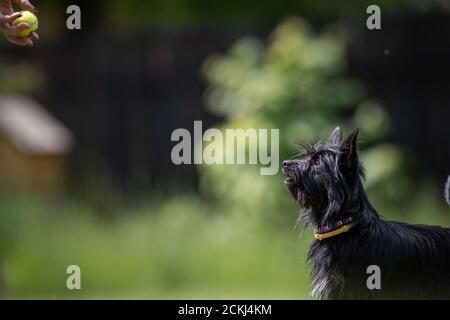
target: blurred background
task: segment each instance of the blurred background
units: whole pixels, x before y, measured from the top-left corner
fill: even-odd
[[[40,42],[33,48],[22,48],[0,41],[0,293],[6,299],[25,298],[124,298],[309,299],[309,268],[305,261],[313,232],[294,227],[299,209],[283,185],[282,175],[260,176],[258,165],[174,166],[170,159],[172,131],[181,127],[193,132],[193,120],[202,120],[205,128],[280,128],[280,159],[290,159],[298,150],[297,141],[312,142],[325,139],[336,125],[348,131],[359,126],[361,155],[368,173],[365,185],[375,207],[385,218],[450,227],[450,210],[442,197],[444,181],[450,172],[450,2],[443,0],[418,0],[376,1],[381,9],[381,30],[366,29],[366,9],[372,2],[356,0],[322,1],[230,1],[214,3],[197,0],[139,0],[56,1],[34,0],[38,8]],[[77,3],[82,9],[82,30],[66,30],[67,6]],[[81,267],[82,291],[66,289],[66,267],[73,264]]]

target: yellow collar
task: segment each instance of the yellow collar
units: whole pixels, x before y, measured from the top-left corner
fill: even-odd
[[[335,223],[316,228],[314,231],[314,235],[316,239],[320,241],[324,239],[332,237],[348,231],[356,225],[357,223],[353,217],[347,217],[342,220],[338,221]]]

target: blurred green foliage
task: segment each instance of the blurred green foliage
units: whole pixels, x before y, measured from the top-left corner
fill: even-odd
[[[295,141],[310,143],[326,139],[335,126],[341,126],[348,134],[355,126],[360,128],[362,156],[370,177],[368,190],[379,194],[385,200],[397,198],[398,194],[386,193],[383,184],[407,182],[404,152],[396,146],[380,142],[390,133],[390,119],[379,103],[366,97],[364,86],[358,81],[345,76],[345,36],[339,31],[325,31],[316,35],[309,24],[303,19],[293,17],[285,20],[270,34],[267,44],[255,38],[250,37],[239,40],[225,55],[213,55],[205,62],[203,70],[209,85],[205,94],[205,101],[210,110],[225,117],[224,128],[280,128],[280,160],[291,158],[300,149]],[[232,203],[241,204],[247,202],[251,205],[255,203],[262,208],[272,208],[275,212],[286,196],[280,176],[269,177],[260,175],[256,167],[252,170],[247,166],[204,166],[200,168],[204,191]]]
[[[6,63],[0,62],[0,73],[2,76],[2,80],[0,83],[0,94],[32,94],[43,93],[47,89],[45,85],[47,81],[45,72],[39,66],[28,63],[11,63],[13,62]]]

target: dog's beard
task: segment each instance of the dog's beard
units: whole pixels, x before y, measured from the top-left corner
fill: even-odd
[[[307,208],[309,205],[308,197],[305,192],[299,181],[299,179],[298,175],[290,170],[287,170],[283,169],[283,174],[285,175],[285,179],[284,182],[296,202],[304,208]]]
[[[305,192],[300,188],[302,187],[297,187],[291,191],[291,195],[292,193],[297,203],[305,209],[309,208],[310,207],[308,199],[308,197]]]

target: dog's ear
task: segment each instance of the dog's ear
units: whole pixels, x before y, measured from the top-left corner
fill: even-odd
[[[340,128],[341,127],[336,127],[332,132],[329,137],[328,139],[328,143],[333,144],[339,144],[342,140],[342,132]]]
[[[347,172],[354,173],[358,166],[357,142],[357,138],[359,131],[358,127],[352,131],[352,132],[345,140],[343,144],[343,153],[341,157],[341,164],[343,165]]]

